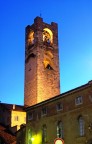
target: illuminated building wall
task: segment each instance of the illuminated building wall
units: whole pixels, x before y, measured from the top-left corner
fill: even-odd
[[[14,111],[12,111],[11,114],[11,127],[17,126],[17,130],[19,130],[21,125],[24,124],[26,124],[26,112]]]
[[[1,114],[0,119],[0,123],[6,126],[8,125],[10,129],[14,132],[20,129],[21,124],[26,124],[26,113],[23,109],[25,108],[23,106],[17,105],[13,104],[15,105],[12,104],[0,103],[0,116]],[[16,125],[16,129],[15,127]]]
[[[92,81],[91,81],[84,85],[69,91],[65,93],[55,97],[48,100],[27,108],[26,107],[27,114],[27,118],[26,137],[26,144],[44,144],[42,143],[51,144],[55,142],[53,141],[57,138],[62,138],[65,142],[65,144],[73,144],[71,143],[78,144],[92,144]]]

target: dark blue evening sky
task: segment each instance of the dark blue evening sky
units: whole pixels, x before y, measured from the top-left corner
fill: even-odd
[[[24,100],[23,101],[24,95],[24,63],[25,41],[25,26],[33,24],[35,16],[40,16],[43,18],[44,22],[49,23],[54,22],[58,23],[59,46],[60,71],[61,94],[62,93],[82,85],[86,83],[92,79],[92,0],[49,0],[45,0],[47,1],[42,0],[38,1],[26,0],[1,0],[0,3],[0,100],[1,102],[19,104],[23,104]]]

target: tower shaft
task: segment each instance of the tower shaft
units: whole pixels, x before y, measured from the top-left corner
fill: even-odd
[[[25,50],[25,84],[24,103],[25,105],[30,106],[38,103],[53,97],[60,94],[60,85],[59,66],[59,62],[58,43],[58,28],[56,23],[52,22],[51,25],[43,22],[43,19],[39,17],[36,17],[34,20],[34,24],[31,25],[26,27]]]

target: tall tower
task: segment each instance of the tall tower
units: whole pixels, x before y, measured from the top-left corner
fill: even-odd
[[[25,39],[25,84],[24,101],[24,105],[26,106],[30,106],[38,103],[53,97],[60,94],[60,84],[59,67],[59,63],[58,44],[58,28],[56,23],[52,22],[51,25],[44,22],[43,23],[43,19],[40,17],[36,17],[34,20],[34,24],[30,25],[32,26],[28,25],[26,28]]]

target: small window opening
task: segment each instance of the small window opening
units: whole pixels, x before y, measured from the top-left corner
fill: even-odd
[[[53,68],[48,64],[46,68],[50,70],[53,70]]]

